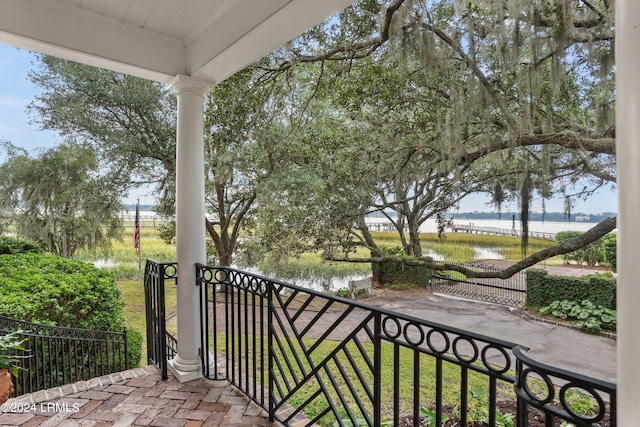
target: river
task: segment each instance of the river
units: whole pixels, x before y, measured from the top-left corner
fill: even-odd
[[[561,231],[587,231],[598,223],[592,222],[582,222],[574,221],[570,222],[558,221],[529,221],[529,231],[552,233],[557,233]],[[515,229],[519,231],[521,226],[519,220],[514,223],[511,219],[493,220],[456,218],[453,220],[455,225],[471,225],[479,227],[488,227],[499,228],[509,230]],[[437,224],[435,218],[426,221],[420,228],[420,232],[425,233],[437,233]],[[366,223],[370,226],[374,226],[380,224],[387,224],[390,222],[385,218],[367,218]]]

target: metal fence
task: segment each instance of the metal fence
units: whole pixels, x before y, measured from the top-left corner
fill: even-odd
[[[474,278],[468,277],[462,273],[455,271],[437,272],[435,270],[431,280],[431,286],[433,291],[506,305],[519,307],[524,306],[526,298],[526,273],[522,270],[508,279],[490,278]],[[481,261],[456,264],[472,270],[484,272],[500,272],[501,268],[494,267]],[[445,262],[436,262],[443,264]]]
[[[515,344],[344,299],[232,269],[197,265],[197,283],[201,290],[202,340],[201,355],[205,377],[216,379],[227,379],[270,413],[270,417],[286,424],[309,425],[316,423],[340,425],[419,425],[420,420],[431,419],[434,426],[442,426],[447,418],[461,425],[501,425],[507,417],[525,427],[531,417],[541,417],[549,426],[565,421],[578,425],[615,425],[615,385],[539,364],[527,356],[526,349]],[[225,362],[219,362],[215,354],[226,354]],[[308,422],[300,424],[297,418],[303,414]],[[573,402],[575,395],[582,399],[581,406]]]
[[[168,281],[177,284],[177,262],[158,262],[151,260],[147,260],[145,265],[144,284],[147,346],[147,355],[148,363],[159,368],[163,379],[168,379],[167,360],[173,358],[177,352],[177,340],[166,329],[165,285]]]
[[[19,373],[13,379],[15,387],[15,396],[42,390],[125,370],[129,368],[127,337],[126,330],[119,332],[98,331],[45,325],[20,321],[0,315],[0,334],[6,334],[15,332],[17,337],[25,340],[23,346],[27,351],[11,351],[12,355],[25,356],[19,359]]]

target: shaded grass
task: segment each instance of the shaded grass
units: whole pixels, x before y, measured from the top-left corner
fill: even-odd
[[[127,325],[141,332],[143,336],[142,355],[141,361],[144,366],[147,361],[146,338],[146,322],[145,311],[144,288],[141,280],[120,280],[116,282],[121,291],[121,297],[124,303],[124,313]],[[166,286],[165,293],[165,297],[166,313],[169,318],[176,310],[176,288],[171,282]]]

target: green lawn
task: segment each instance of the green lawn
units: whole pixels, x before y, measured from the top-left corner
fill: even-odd
[[[139,331],[143,334],[143,340],[141,364],[145,365],[147,360],[146,341],[146,324],[145,311],[144,290],[142,280],[120,280],[117,282],[122,294],[122,299],[124,303],[124,311],[128,327],[133,328]],[[175,286],[167,286],[165,294],[166,313],[168,318],[175,314],[176,298],[176,290]]]

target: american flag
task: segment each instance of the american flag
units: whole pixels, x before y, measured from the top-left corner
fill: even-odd
[[[140,254],[140,226],[139,221],[140,217],[139,212],[139,200],[136,205],[136,210],[134,222],[133,240],[133,244],[136,252],[136,254]]]

